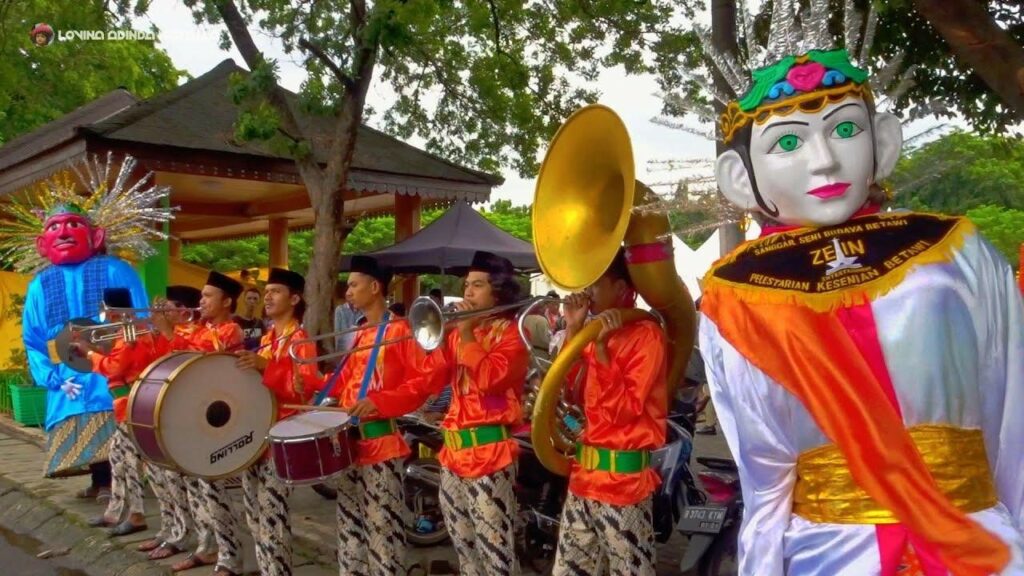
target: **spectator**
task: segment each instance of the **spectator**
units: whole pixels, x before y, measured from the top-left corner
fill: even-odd
[[[338,332],[356,327],[362,315],[356,308],[344,300],[344,295],[347,288],[347,284],[339,282],[336,288],[336,300],[340,303],[335,307],[334,318],[334,330]],[[335,341],[335,351],[341,351],[350,349],[355,338],[355,332],[351,332],[347,334],[336,336]]]
[[[544,308],[544,314],[549,326],[548,328],[550,333],[553,334],[565,328],[564,321],[560,311],[562,306],[557,302],[549,302]],[[546,294],[546,297],[553,298],[560,298],[556,291],[552,290]]]
[[[429,296],[440,308],[444,309],[444,297],[440,288],[434,288],[429,291]]]
[[[244,292],[238,307],[238,311],[233,320],[241,327],[243,334],[243,344],[245,349],[251,351],[258,348],[266,327],[258,313],[261,297],[259,290],[254,287],[249,287]]]

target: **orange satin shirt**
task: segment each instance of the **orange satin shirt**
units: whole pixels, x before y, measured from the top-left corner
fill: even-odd
[[[629,324],[610,334],[606,343],[609,365],[597,361],[594,342],[583,349],[581,360],[574,372],[585,370],[580,390],[576,391],[581,397],[586,422],[579,442],[592,446],[620,450],[655,450],[666,443],[668,399],[666,343],[665,334],[656,322],[645,320]],[[641,472],[626,474],[584,469],[574,460],[571,465],[569,490],[578,496],[618,506],[634,505],[652,493],[660,483],[659,475],[650,467]],[[570,373],[569,382],[575,381],[575,374]]]
[[[528,369],[528,352],[521,340],[515,323],[507,318],[481,322],[474,330],[475,342],[463,343],[457,329],[447,335],[447,346],[426,356],[421,366],[422,378],[410,380],[395,392],[370,396],[383,415],[400,416],[418,408],[430,394],[439,393],[447,384],[452,383],[452,401],[441,427],[448,431],[491,425],[514,426],[522,422],[521,398]],[[476,478],[494,473],[512,464],[518,454],[518,444],[510,438],[501,442],[455,451],[444,448],[439,455],[440,463],[459,477]]]
[[[175,327],[175,337],[170,343],[170,349],[175,350],[185,350],[203,352],[235,351],[241,349],[243,344],[243,335],[241,327],[235,322],[229,320],[219,324],[205,323],[194,325],[194,330],[179,330]]]
[[[120,338],[116,341],[109,354],[93,352],[90,356],[93,371],[106,377],[111,388],[123,385],[131,387],[142,373],[157,359],[163,355],[155,338],[149,334],[143,334],[138,336],[135,344],[129,344]],[[116,422],[121,423],[125,422],[128,400],[128,396],[113,399],[114,414]]]
[[[280,408],[284,404],[305,404],[312,394],[320,385],[321,380],[316,363],[296,364],[288,353],[292,342],[308,338],[307,333],[294,322],[279,333],[276,326],[262,337],[259,355],[269,361],[263,374],[263,384],[275,394],[278,406],[277,421],[293,415],[296,410]],[[295,346],[296,354],[301,358],[312,358],[316,356],[316,349],[314,343],[308,342]],[[297,390],[296,382],[301,383],[301,391]]]
[[[379,407],[387,401],[380,399],[407,382],[420,380],[419,368],[422,354],[412,338],[380,347],[366,396]],[[369,363],[372,348],[351,353],[340,373],[332,396],[338,398],[340,406],[352,406],[358,399],[358,394]],[[401,435],[397,433],[369,440],[358,440],[357,465],[369,465],[409,455],[410,450]],[[403,320],[387,325],[382,341],[410,336],[411,332],[407,321]],[[373,346],[377,331],[376,327],[358,331],[352,347]],[[377,415],[361,419],[366,422],[404,415],[407,411],[391,416]],[[328,374],[325,382],[331,378]]]

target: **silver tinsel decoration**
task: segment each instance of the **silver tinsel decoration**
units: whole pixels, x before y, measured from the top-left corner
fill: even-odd
[[[104,163],[94,156],[68,168],[76,177],[85,194],[81,194],[66,173],[56,175],[36,186],[34,193],[27,194],[27,201],[15,200],[3,206],[5,224],[0,227],[0,251],[6,255],[20,272],[35,272],[49,263],[36,252],[34,239],[42,230],[46,211],[61,203],[73,203],[83,208],[93,225],[105,229],[105,243],[108,253],[135,260],[141,260],[156,253],[150,243],[168,238],[162,227],[172,219],[175,208],[164,207],[163,202],[169,195],[171,187],[152,184],[153,171],[130,184],[138,162],[132,157],[126,155],[114,175],[115,162],[112,153],[108,153]]]

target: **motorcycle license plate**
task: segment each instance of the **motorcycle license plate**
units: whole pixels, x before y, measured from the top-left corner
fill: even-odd
[[[683,532],[716,534],[720,531],[726,518],[727,508],[715,506],[697,506],[684,509],[682,517],[680,520],[677,529]]]

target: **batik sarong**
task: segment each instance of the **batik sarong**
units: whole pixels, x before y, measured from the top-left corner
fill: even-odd
[[[107,461],[109,442],[116,430],[116,426],[111,412],[106,411],[75,415],[60,422],[50,430],[47,440],[48,457],[43,474],[48,478],[66,477],[90,473],[88,465]]]

